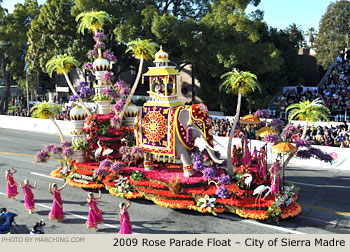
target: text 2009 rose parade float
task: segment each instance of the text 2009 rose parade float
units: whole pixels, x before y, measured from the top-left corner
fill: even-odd
[[[295,146],[285,141],[280,141],[274,145],[278,157],[269,170],[266,163],[266,149],[251,151],[249,147],[247,136],[242,137],[241,145],[233,148],[232,161],[235,166],[233,176],[229,175],[218,155],[215,151],[208,108],[203,104],[183,105],[177,96],[179,73],[174,66],[169,66],[169,55],[161,48],[155,55],[155,67],[151,67],[142,77],[149,79],[149,100],[140,108],[134,105],[128,105],[126,99],[131,91],[122,80],[113,84],[113,74],[109,71],[114,57],[109,50],[102,54],[104,35],[97,32],[94,37],[97,45],[95,53],[90,53],[95,59],[93,63],[86,64],[96,78],[94,85],[95,90],[90,89],[86,82],[80,83],[78,90],[80,98],[88,98],[93,96],[98,106],[98,114],[89,115],[78,105],[69,113],[75,128],[72,134],[72,142],[63,142],[60,146],[49,145],[37,154],[36,162],[46,162],[52,155],[60,159],[60,167],[52,172],[52,176],[65,178],[71,186],[86,188],[105,188],[113,195],[130,199],[144,198],[164,207],[179,209],[186,209],[215,214],[226,212],[236,214],[242,217],[277,222],[281,219],[297,216],[302,210],[297,202],[298,188],[280,179],[286,164],[282,164],[283,155],[296,153],[301,157],[307,153],[316,156],[321,156],[328,162],[328,155],[314,150],[310,150],[310,146],[305,140],[297,140]],[[241,119],[241,126],[251,127],[260,120],[249,116]],[[200,138],[204,144],[202,151],[195,147],[195,138]],[[274,136],[268,135],[266,142],[282,140],[278,135]],[[113,112],[109,113],[112,105]]]

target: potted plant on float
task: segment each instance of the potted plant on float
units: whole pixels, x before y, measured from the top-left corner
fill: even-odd
[[[72,144],[72,148],[74,152],[75,156],[75,158],[76,162],[81,163],[82,163],[86,161],[85,157],[87,146],[87,145],[86,141],[80,139],[75,141]]]

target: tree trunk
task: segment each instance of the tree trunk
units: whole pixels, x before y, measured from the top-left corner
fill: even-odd
[[[137,76],[134,83],[130,93],[121,112],[119,114],[120,119],[122,120],[128,105],[130,103],[133,96],[137,88],[142,72],[144,59],[143,55],[141,55],[139,67]]]
[[[55,121],[53,117],[48,118],[52,121],[58,130],[61,142],[62,144],[64,141],[64,137],[62,132],[59,127]]]
[[[3,74],[5,87],[4,88],[4,93],[0,100],[0,114],[6,114],[6,113],[8,109],[8,100],[10,92],[10,82],[11,77],[9,73],[6,70],[6,66],[7,62],[6,59],[5,54],[6,53],[2,52],[1,57],[2,72]]]
[[[68,85],[75,96],[76,95],[78,98],[79,102],[83,108],[85,112],[89,115],[91,115],[91,113],[87,107],[86,106],[83,100],[80,98],[72,84],[67,73],[64,73],[65,78],[68,84]]]
[[[233,167],[231,159],[231,155],[232,143],[233,136],[236,130],[236,126],[238,122],[240,114],[241,102],[241,98],[242,96],[241,91],[241,87],[240,87],[238,92],[238,96],[236,112],[235,118],[230,132],[228,144],[227,149],[227,170],[228,174],[232,176],[233,174]]]

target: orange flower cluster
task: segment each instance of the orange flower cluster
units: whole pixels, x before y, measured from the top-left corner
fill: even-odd
[[[194,201],[190,200],[175,200],[161,199],[154,197],[153,196],[152,200],[154,203],[160,206],[169,208],[178,209],[193,209],[191,208],[195,205]]]
[[[109,188],[109,193],[115,196],[120,197],[126,198],[128,199],[132,199],[143,198],[143,195],[141,193],[137,192],[118,193],[115,188],[111,188],[110,190]]]
[[[59,168],[54,170],[50,173],[50,177],[51,176],[55,178],[65,178],[65,176],[61,173],[61,169],[63,168]]]
[[[268,218],[267,213],[267,211],[261,210],[250,210],[240,209],[236,209],[236,214],[240,216],[240,217],[247,218],[262,220],[264,220]]]
[[[193,210],[203,213],[212,213],[212,208],[208,207],[202,208],[198,206],[195,205],[191,207],[191,210]],[[216,213],[222,213],[226,210],[224,208],[220,207],[215,207],[214,210]]]
[[[140,187],[136,187],[136,190],[141,191],[147,194],[151,194],[161,196],[159,197],[176,198],[183,198],[192,199],[192,196],[185,194],[174,194],[171,192],[167,190],[147,189],[149,188]]]
[[[301,212],[301,208],[299,204],[296,202],[294,202],[286,208],[282,208],[281,218],[284,219],[291,217],[295,217],[297,215]]]
[[[103,188],[104,186],[104,184],[98,184],[94,182],[88,182],[88,184],[82,183],[75,181],[72,179],[67,179],[68,184],[71,186],[82,188],[86,188],[93,189]]]
[[[92,176],[94,174],[94,170],[88,169],[82,168],[84,169],[76,167],[75,167],[74,171],[77,173],[81,174],[82,175]]]

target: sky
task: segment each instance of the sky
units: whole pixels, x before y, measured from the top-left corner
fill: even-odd
[[[307,31],[307,29],[313,27],[317,30],[319,26],[319,22],[322,16],[326,11],[327,7],[330,3],[335,1],[329,0],[262,0],[258,6],[260,10],[264,11],[264,19],[266,23],[270,26],[280,29],[284,29],[290,25],[290,24],[295,23],[298,27],[304,31]],[[3,0],[2,7],[7,8],[11,13],[14,5],[19,2],[23,4],[25,0]],[[252,6],[248,6],[247,12],[249,12],[256,9],[256,8]],[[43,4],[46,0],[38,0],[39,4]]]

